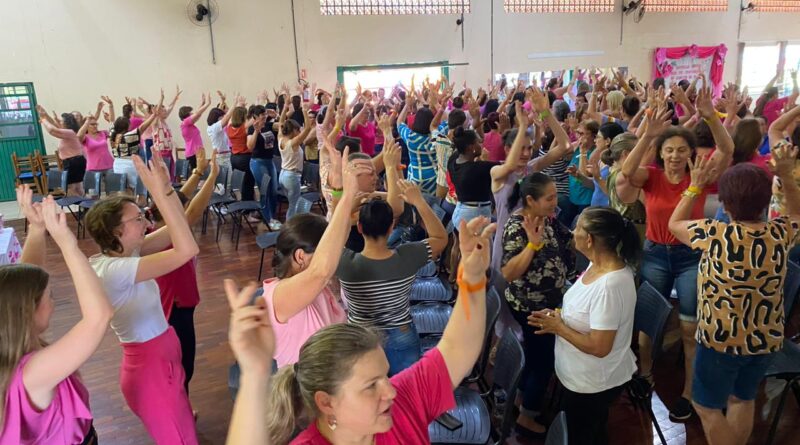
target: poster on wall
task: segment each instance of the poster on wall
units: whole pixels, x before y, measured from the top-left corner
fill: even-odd
[[[666,48],[656,48],[654,52],[653,69],[653,79],[660,77],[664,78],[667,88],[684,79],[691,81],[697,78],[699,74],[703,74],[710,82],[715,96],[720,96],[722,89],[722,79],[727,48],[723,43],[718,46],[701,47],[696,45]]]

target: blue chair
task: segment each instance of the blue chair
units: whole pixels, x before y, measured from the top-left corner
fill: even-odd
[[[426,302],[411,306],[410,310],[413,321],[417,329],[418,334],[423,335],[441,335],[443,332],[452,313],[453,308],[447,304]]]
[[[259,269],[258,280],[260,283],[262,276],[264,259],[266,250],[267,249],[275,246],[278,238],[279,232],[265,232],[256,236],[256,243],[261,250],[261,256]]]
[[[451,430],[436,421],[430,423],[428,430],[431,443],[462,444],[486,444],[493,435],[500,439],[495,443],[502,444],[509,437],[514,423],[513,408],[525,359],[522,347],[511,330],[506,330],[498,343],[493,385],[496,391],[505,393],[505,402],[493,404],[490,410],[480,393],[469,388],[461,386],[455,390],[456,407],[447,413],[463,424],[459,429]],[[499,428],[493,429],[491,419],[494,414],[501,417]]]
[[[453,300],[453,293],[449,283],[437,276],[426,278],[417,278],[412,284],[410,291],[409,298],[412,303],[421,302],[448,302]]]
[[[491,351],[491,341],[495,328],[496,321],[499,317],[501,308],[501,300],[496,290],[492,287],[486,292],[486,330],[483,342],[483,348],[477,362],[473,368],[472,373],[465,379],[465,383],[469,384],[476,383],[484,398],[490,394],[490,386],[486,380],[485,374],[489,364],[489,358]]]
[[[175,161],[176,169],[176,183],[181,183],[189,178],[189,169],[190,165],[188,160],[184,159],[178,159]]]
[[[564,411],[560,411],[557,415],[549,427],[545,441],[545,445],[569,445],[568,436],[567,419]]]
[[[310,213],[311,209],[313,205],[313,202],[301,196],[298,200],[296,207],[296,214]]]
[[[438,269],[436,263],[432,261],[428,261],[424,266],[419,269],[416,275],[419,278],[430,278],[436,276]]]
[[[127,192],[127,177],[125,174],[111,173],[106,173],[104,180],[105,191],[107,195],[119,193],[123,193]]]
[[[229,171],[226,167],[220,167],[218,175],[215,182],[215,187],[218,188],[225,189],[223,193],[214,192],[211,197],[208,205],[204,212],[203,216],[202,229],[201,233],[205,234],[207,230],[208,217],[210,212],[214,212],[217,218],[217,242],[218,240],[220,226],[224,221],[224,213],[222,209],[229,204],[236,201],[230,195],[230,190],[227,190],[227,183]]]
[[[237,362],[235,362],[229,367],[228,380],[228,386],[233,400],[235,400],[239,389],[241,371]],[[263,295],[263,287],[260,287],[254,294],[250,304],[254,304],[257,298]],[[277,363],[273,358],[272,363],[272,372],[273,374],[277,372]]]

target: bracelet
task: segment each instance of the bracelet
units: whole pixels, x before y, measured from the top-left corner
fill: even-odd
[[[192,173],[194,175],[202,176],[202,173],[196,168],[195,168]]]
[[[331,191],[331,194],[334,199],[335,198],[340,199],[343,195],[343,190],[335,190],[335,189]]]
[[[173,188],[171,188],[166,194],[165,196],[169,197],[170,196],[175,193],[175,189]]]
[[[699,187],[690,185],[686,190],[697,195],[701,194],[703,190]]]
[[[552,115],[551,114],[550,110],[546,110],[544,111],[539,113],[539,117],[543,120],[548,117]]]
[[[526,249],[529,249],[535,251],[533,252],[537,252],[543,248],[545,244],[544,242],[539,243],[538,245],[531,242],[527,242]]]
[[[682,192],[682,196],[685,197],[692,198],[692,199],[696,198],[699,194],[695,192],[691,191],[687,188],[686,190]]]
[[[485,276],[480,282],[472,284],[466,282],[463,277],[463,264],[460,264],[458,268],[456,282],[459,289],[458,296],[460,299],[463,295],[467,295],[486,288],[487,280]],[[470,320],[470,307],[469,298],[463,298],[462,302],[467,320]]]

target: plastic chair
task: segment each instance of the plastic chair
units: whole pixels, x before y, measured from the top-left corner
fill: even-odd
[[[448,302],[453,300],[453,293],[449,283],[436,276],[427,278],[417,278],[412,284],[410,291],[409,298],[412,303],[421,302]]]
[[[672,305],[650,284],[646,282],[638,288],[634,319],[634,333],[643,332],[652,340],[652,357],[654,362],[661,352],[665,325],[672,309]],[[635,377],[625,385],[630,399],[636,407],[648,413],[662,444],[667,444],[660,426],[652,408],[652,389],[647,381],[640,377]]]
[[[115,193],[125,193],[127,190],[127,176],[123,174],[113,173],[107,173],[104,180],[105,186],[105,191],[108,196]]]
[[[427,263],[418,270],[416,276],[419,278],[430,278],[436,276],[438,269],[436,263],[432,261],[428,261]]]
[[[184,159],[178,159],[175,161],[176,169],[176,182],[181,183],[187,180],[189,176],[189,169],[190,165],[188,160]]]
[[[460,387],[455,390],[456,408],[447,413],[462,423],[462,427],[451,431],[436,421],[432,422],[428,429],[431,443],[466,444],[486,444],[493,433],[500,439],[495,443],[502,444],[509,437],[515,421],[512,408],[519,384],[521,373],[525,363],[523,349],[519,342],[510,330],[506,330],[498,343],[493,386],[498,390],[506,393],[505,401],[501,403],[492,403],[491,410],[478,392],[466,387]],[[499,428],[493,429],[491,419],[492,414],[496,414],[503,413]]]
[[[51,169],[47,171],[47,187],[48,193],[54,196],[65,196],[67,188],[67,173],[68,172],[56,169]]]
[[[491,341],[494,331],[496,322],[499,317],[501,306],[501,301],[497,291],[493,288],[489,288],[486,294],[486,330],[483,342],[483,348],[477,362],[474,367],[472,373],[464,381],[469,384],[476,383],[484,398],[489,395],[490,386],[485,379],[485,373],[489,363],[489,358],[491,351]]]
[[[256,243],[261,250],[261,256],[259,269],[258,280],[260,282],[262,278],[263,266],[266,250],[267,249],[276,245],[279,232],[265,232],[256,236]]]
[[[427,302],[411,306],[410,310],[413,321],[417,329],[418,334],[423,335],[438,334],[442,334],[452,313],[453,308],[447,304]]]
[[[209,200],[209,203],[203,214],[202,233],[205,234],[207,230],[208,217],[211,210],[217,217],[218,226],[224,222],[224,216],[222,210],[223,207],[230,203],[236,201],[230,197],[230,192],[227,188],[227,183],[229,171],[227,167],[220,167],[218,176],[215,182],[215,189],[224,189],[223,193],[214,192]]]
[[[562,411],[558,413],[548,429],[547,435],[545,441],[545,445],[568,445],[568,435],[567,420],[565,412]]]
[[[311,210],[312,205],[313,207],[313,202],[301,196],[298,200],[296,207],[296,213],[294,214],[298,214],[309,213]]]
[[[235,238],[235,247],[238,249],[241,231],[243,228],[243,220],[246,222],[252,233],[255,234],[255,229],[247,218],[243,218],[245,213],[261,210],[261,202],[253,200],[251,201],[238,201],[228,204],[227,209],[232,218],[233,226],[231,236]],[[262,195],[266,193],[270,180],[270,176],[265,173],[262,177],[259,190]],[[237,178],[239,172],[241,180],[238,184],[240,188],[245,175],[240,171],[234,171],[234,178]]]

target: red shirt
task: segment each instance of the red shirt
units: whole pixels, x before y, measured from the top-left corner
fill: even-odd
[[[238,128],[228,125],[225,129],[230,142],[232,154],[244,154],[251,153],[247,146],[247,131],[245,125],[242,125]]]
[[[646,223],[646,239],[659,244],[674,245],[681,244],[669,230],[668,224],[671,216],[681,198],[681,194],[689,187],[691,180],[688,172],[680,183],[674,184],[669,182],[664,172],[660,167],[648,166],[649,177],[643,188],[645,195]],[[690,218],[691,220],[704,219],[704,207],[709,188],[706,188],[696,200]]]
[[[376,127],[374,122],[369,121],[364,125],[357,125],[354,130],[349,131],[350,136],[355,137],[360,139],[361,151],[371,156],[374,156],[376,141]],[[348,121],[347,125],[350,129],[350,124]]]
[[[169,319],[173,306],[184,308],[191,308],[195,307],[199,304],[200,300],[199,290],[196,277],[196,258],[194,258],[171,272],[156,278],[160,291],[162,307],[166,318]],[[173,248],[170,245],[166,250]]]
[[[387,445],[402,444],[406,445],[429,444],[428,425],[437,417],[446,411],[455,407],[453,388],[445,362],[437,347],[424,355],[420,361],[389,379],[397,392],[391,410],[393,425],[389,431],[375,436],[375,445]],[[312,422],[310,426],[292,441],[290,445],[331,445],[317,430],[316,422]]]

